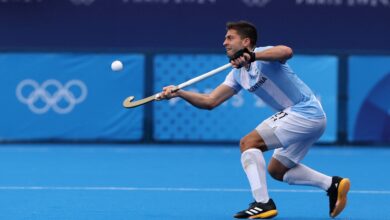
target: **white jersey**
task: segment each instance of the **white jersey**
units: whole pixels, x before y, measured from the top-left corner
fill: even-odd
[[[267,104],[276,110],[281,111],[287,108],[292,111],[309,118],[321,118],[326,117],[321,105],[311,90],[292,70],[287,63],[283,64],[277,61],[261,61],[259,60],[252,63],[249,68],[244,67],[237,69],[233,69],[227,76],[223,84],[232,88],[238,93],[242,88],[258,96]],[[267,47],[259,47],[255,49],[255,52],[263,51],[272,47],[271,45]]]

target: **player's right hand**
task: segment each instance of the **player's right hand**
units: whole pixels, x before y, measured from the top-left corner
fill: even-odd
[[[244,53],[246,54],[242,54],[244,55],[235,59],[231,59],[230,62],[234,68],[242,68],[240,67],[245,66],[251,62],[249,62],[250,56],[251,55]]]
[[[254,52],[251,51],[247,48],[245,48],[238,51],[230,58],[230,62],[234,68],[240,68],[243,66],[245,66],[256,60],[256,56]]]
[[[170,86],[163,87],[163,89],[161,93],[160,94],[159,98],[162,99],[170,99],[178,96],[177,91],[178,93],[178,89],[177,87],[173,85],[168,85]]]

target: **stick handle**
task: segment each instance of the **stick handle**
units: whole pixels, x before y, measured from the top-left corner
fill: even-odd
[[[203,74],[187,81],[178,85],[177,87],[177,91],[178,90],[193,84],[202,80],[216,74],[229,68],[232,66],[230,63],[229,63]]]
[[[183,88],[193,84],[211,76],[225,70],[230,67],[233,66],[229,63],[220,67],[208,72],[196,77],[178,85],[177,87],[172,90],[176,91]],[[136,101],[133,102],[134,96],[129,97],[124,100],[123,105],[126,108],[131,108],[139,106],[155,100],[160,100],[161,93],[157,93],[153,95],[143,99]]]
[[[222,66],[208,72],[198,76],[194,78],[180,84],[173,89],[172,92],[175,92],[185,87],[189,86],[202,80],[218,73],[225,70],[230,67],[233,66],[229,63]],[[158,100],[160,100],[159,99],[161,95],[162,94],[159,93],[155,94],[155,99]]]

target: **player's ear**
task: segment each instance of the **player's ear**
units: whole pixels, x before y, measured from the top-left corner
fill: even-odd
[[[248,38],[244,38],[243,41],[243,46],[245,47],[249,47],[251,43],[251,40]]]

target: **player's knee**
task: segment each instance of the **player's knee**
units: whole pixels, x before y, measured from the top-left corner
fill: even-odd
[[[285,173],[285,172],[282,171],[275,168],[271,166],[267,166],[269,167],[267,169],[271,177],[272,177],[277,180],[282,181],[283,181],[283,177]]]
[[[246,137],[245,137],[240,140],[240,147],[241,153],[249,149],[254,148],[261,150],[263,152],[267,151],[267,148],[263,141],[259,141]]]
[[[247,150],[251,148],[255,148],[255,145],[254,147],[252,141],[251,141],[247,138],[245,137],[241,139],[240,142],[240,149],[241,153],[242,153]]]
[[[245,138],[242,138],[240,141],[240,150],[242,154],[246,149],[245,148],[246,143],[245,142]]]

